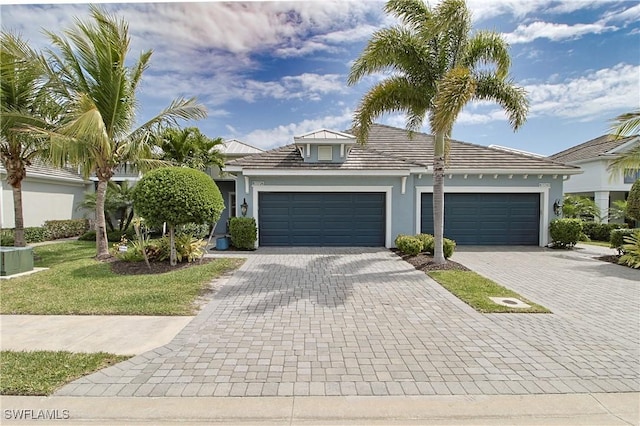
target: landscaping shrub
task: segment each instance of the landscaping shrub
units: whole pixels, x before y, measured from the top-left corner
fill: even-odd
[[[626,227],[626,224],[610,223],[583,222],[583,232],[590,240],[599,241],[610,241],[610,234],[612,230]]]
[[[49,238],[54,240],[56,239],[80,236],[88,230],[89,224],[87,219],[72,219],[68,220],[55,220],[45,221],[44,228],[50,233]]]
[[[239,249],[254,249],[257,238],[257,230],[256,223],[254,218],[240,217],[232,217],[229,221],[229,230],[233,246]]]
[[[618,254],[622,254],[625,252],[623,247],[625,243],[624,238],[632,235],[637,229],[617,229],[610,232],[610,247],[616,249],[618,252]]]
[[[420,233],[415,236],[415,238],[419,239],[422,243],[423,246],[421,251],[426,252],[433,253],[434,243],[434,239],[433,235],[429,234]]]
[[[456,242],[453,240],[444,237],[443,242],[443,251],[445,259],[446,259],[450,258],[453,254],[456,246]]]
[[[402,252],[406,254],[412,255],[416,255],[423,251],[423,242],[419,239],[415,237],[411,236],[403,235],[399,235],[395,241],[396,247]]]
[[[208,236],[210,228],[209,224],[204,224],[188,223],[177,226],[176,231],[178,233],[187,234],[196,238],[200,239]]]
[[[628,217],[636,221],[640,222],[640,178],[634,182],[631,188],[627,200],[627,213]]]
[[[13,246],[14,244],[14,234],[12,229],[3,229],[0,233],[0,246]]]
[[[135,232],[131,227],[124,231],[115,230],[107,232],[107,240],[110,242],[119,242],[124,236],[127,240],[131,240],[135,239]],[[96,230],[90,230],[81,235],[77,240],[86,241],[96,241]]]
[[[640,229],[635,229],[631,235],[625,236],[623,238],[625,243],[623,246],[623,250],[625,254],[619,259],[619,264],[623,264],[635,269],[640,269]]]
[[[25,227],[24,230],[25,241],[28,243],[34,243],[41,242],[49,240],[54,239],[50,231],[45,227]]]
[[[555,219],[550,222],[549,229],[553,248],[571,248],[579,241],[582,233],[582,221],[578,219]]]

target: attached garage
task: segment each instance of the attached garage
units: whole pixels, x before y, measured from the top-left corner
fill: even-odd
[[[260,192],[258,197],[259,239],[260,246],[362,246],[376,247],[385,245],[385,193],[363,192]]]
[[[445,193],[445,236],[455,240],[458,245],[539,245],[540,215],[540,193]],[[421,199],[421,230],[425,233],[433,233],[433,198],[431,193],[423,193]]]

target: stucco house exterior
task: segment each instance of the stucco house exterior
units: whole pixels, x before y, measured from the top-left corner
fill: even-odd
[[[577,166],[583,170],[582,174],[573,177],[564,184],[564,193],[592,198],[599,208],[604,222],[608,221],[608,210],[616,200],[626,200],[632,185],[640,176],[640,172],[636,171],[632,173],[620,174],[611,174],[608,169],[609,164],[621,154],[640,144],[640,138],[636,136],[617,139],[610,135],[604,135],[550,156],[551,160]]]
[[[35,227],[42,226],[46,220],[60,220],[82,218],[84,213],[76,209],[77,204],[84,199],[84,193],[92,188],[92,183],[84,179],[77,173],[70,169],[63,169],[47,166],[43,164],[36,163],[27,167],[27,176],[22,182],[23,214],[25,227]],[[13,228],[15,224],[12,187],[6,182],[6,171],[0,164],[0,228]]]
[[[226,171],[236,175],[236,215],[240,215],[240,204],[247,201],[247,216],[257,219],[260,246],[393,246],[393,241],[398,234],[433,233],[432,207],[433,179],[432,159],[433,136],[416,132],[410,140],[406,130],[382,125],[373,125],[366,147],[358,145],[354,136],[345,132],[323,129],[295,137],[293,144],[227,162]],[[461,245],[545,245],[549,243],[548,224],[554,216],[553,203],[562,197],[564,179],[581,172],[579,168],[543,158],[452,140],[445,180],[445,235]]]

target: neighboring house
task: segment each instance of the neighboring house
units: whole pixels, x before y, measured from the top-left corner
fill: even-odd
[[[46,220],[61,220],[79,218],[83,218],[83,212],[76,209],[77,204],[84,199],[84,193],[91,188],[91,182],[85,180],[77,173],[69,169],[61,169],[39,164],[27,167],[27,176],[22,182],[22,192],[24,227],[35,227],[42,226]],[[0,165],[0,228],[13,228],[15,225],[13,195],[12,187],[6,181],[6,170]]]
[[[296,137],[293,144],[228,162],[225,171],[236,174],[236,215],[240,215],[240,204],[246,199],[249,215],[257,220],[260,246],[379,246],[392,247],[397,234],[432,233],[433,153],[433,136],[416,132],[410,140],[405,130],[381,125],[373,125],[366,147],[359,146],[352,134],[324,129]],[[549,243],[548,224],[554,216],[553,202],[562,198],[564,179],[580,172],[579,168],[534,156],[452,140],[445,180],[445,236],[454,239],[461,245],[545,245]]]
[[[616,200],[626,200],[633,182],[640,177],[640,172],[620,174],[611,174],[608,169],[610,162],[615,159],[622,153],[627,151],[640,143],[640,139],[636,136],[617,139],[610,135],[604,135],[555,154],[548,157],[552,160],[580,167],[584,173],[573,177],[564,183],[564,193],[589,197],[594,200],[600,210],[604,222],[608,221],[608,210]]]

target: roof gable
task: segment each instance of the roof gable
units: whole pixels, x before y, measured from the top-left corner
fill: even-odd
[[[355,136],[350,134],[326,129],[321,129],[317,130],[298,136],[294,136],[294,142],[311,143],[326,143],[330,141],[334,143],[355,143]]]
[[[230,156],[234,156],[252,154],[257,153],[264,152],[264,150],[258,148],[247,144],[235,139],[231,139],[226,141],[221,145],[217,145],[216,147],[222,154]]]
[[[634,142],[635,136],[616,139],[614,135],[603,135],[596,138],[554,154],[549,157],[551,160],[567,163],[579,161],[589,160],[616,154],[623,146]]]

